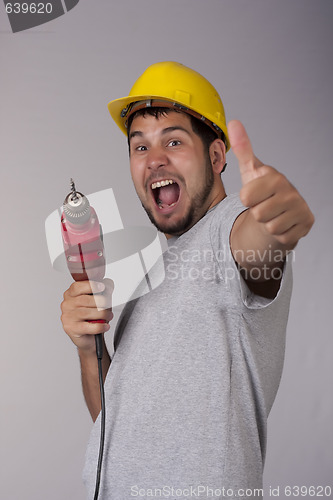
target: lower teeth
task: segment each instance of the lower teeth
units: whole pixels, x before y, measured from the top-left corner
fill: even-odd
[[[165,207],[161,204],[158,205],[159,209],[163,209]],[[170,205],[166,205],[169,207],[172,207],[177,203],[175,202]]]

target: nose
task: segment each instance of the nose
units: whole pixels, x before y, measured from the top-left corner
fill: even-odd
[[[159,168],[167,165],[168,161],[168,159],[165,151],[164,148],[160,147],[151,147],[148,153],[147,158],[147,168],[151,170],[155,170],[159,169]]]

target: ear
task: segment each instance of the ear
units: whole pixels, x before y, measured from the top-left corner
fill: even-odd
[[[214,173],[220,175],[226,162],[226,148],[224,142],[220,139],[215,139],[211,144],[209,148],[209,154],[212,167]]]

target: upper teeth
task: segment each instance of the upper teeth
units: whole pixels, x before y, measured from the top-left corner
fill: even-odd
[[[171,180],[163,180],[152,184],[151,187],[153,189],[159,188],[165,186],[169,184],[171,184],[175,181]]]

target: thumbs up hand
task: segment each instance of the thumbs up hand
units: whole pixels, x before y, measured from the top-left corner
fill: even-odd
[[[262,162],[254,155],[250,140],[242,123],[236,120],[232,120],[228,125],[228,132],[232,149],[239,163],[239,167],[241,176],[242,184],[244,185],[256,178],[260,176],[260,167],[264,166]]]
[[[249,236],[248,248],[252,248],[256,241],[259,246],[278,248],[288,250],[294,249],[299,239],[308,233],[314,222],[314,217],[305,201],[285,176],[272,167],[264,164],[254,155],[250,141],[245,129],[241,122],[234,120],[228,124],[228,131],[231,147],[238,161],[241,176],[242,186],[240,193],[241,202],[248,208],[247,221],[248,229],[241,228],[238,223],[238,228]],[[244,250],[245,241],[242,237],[242,245]]]

